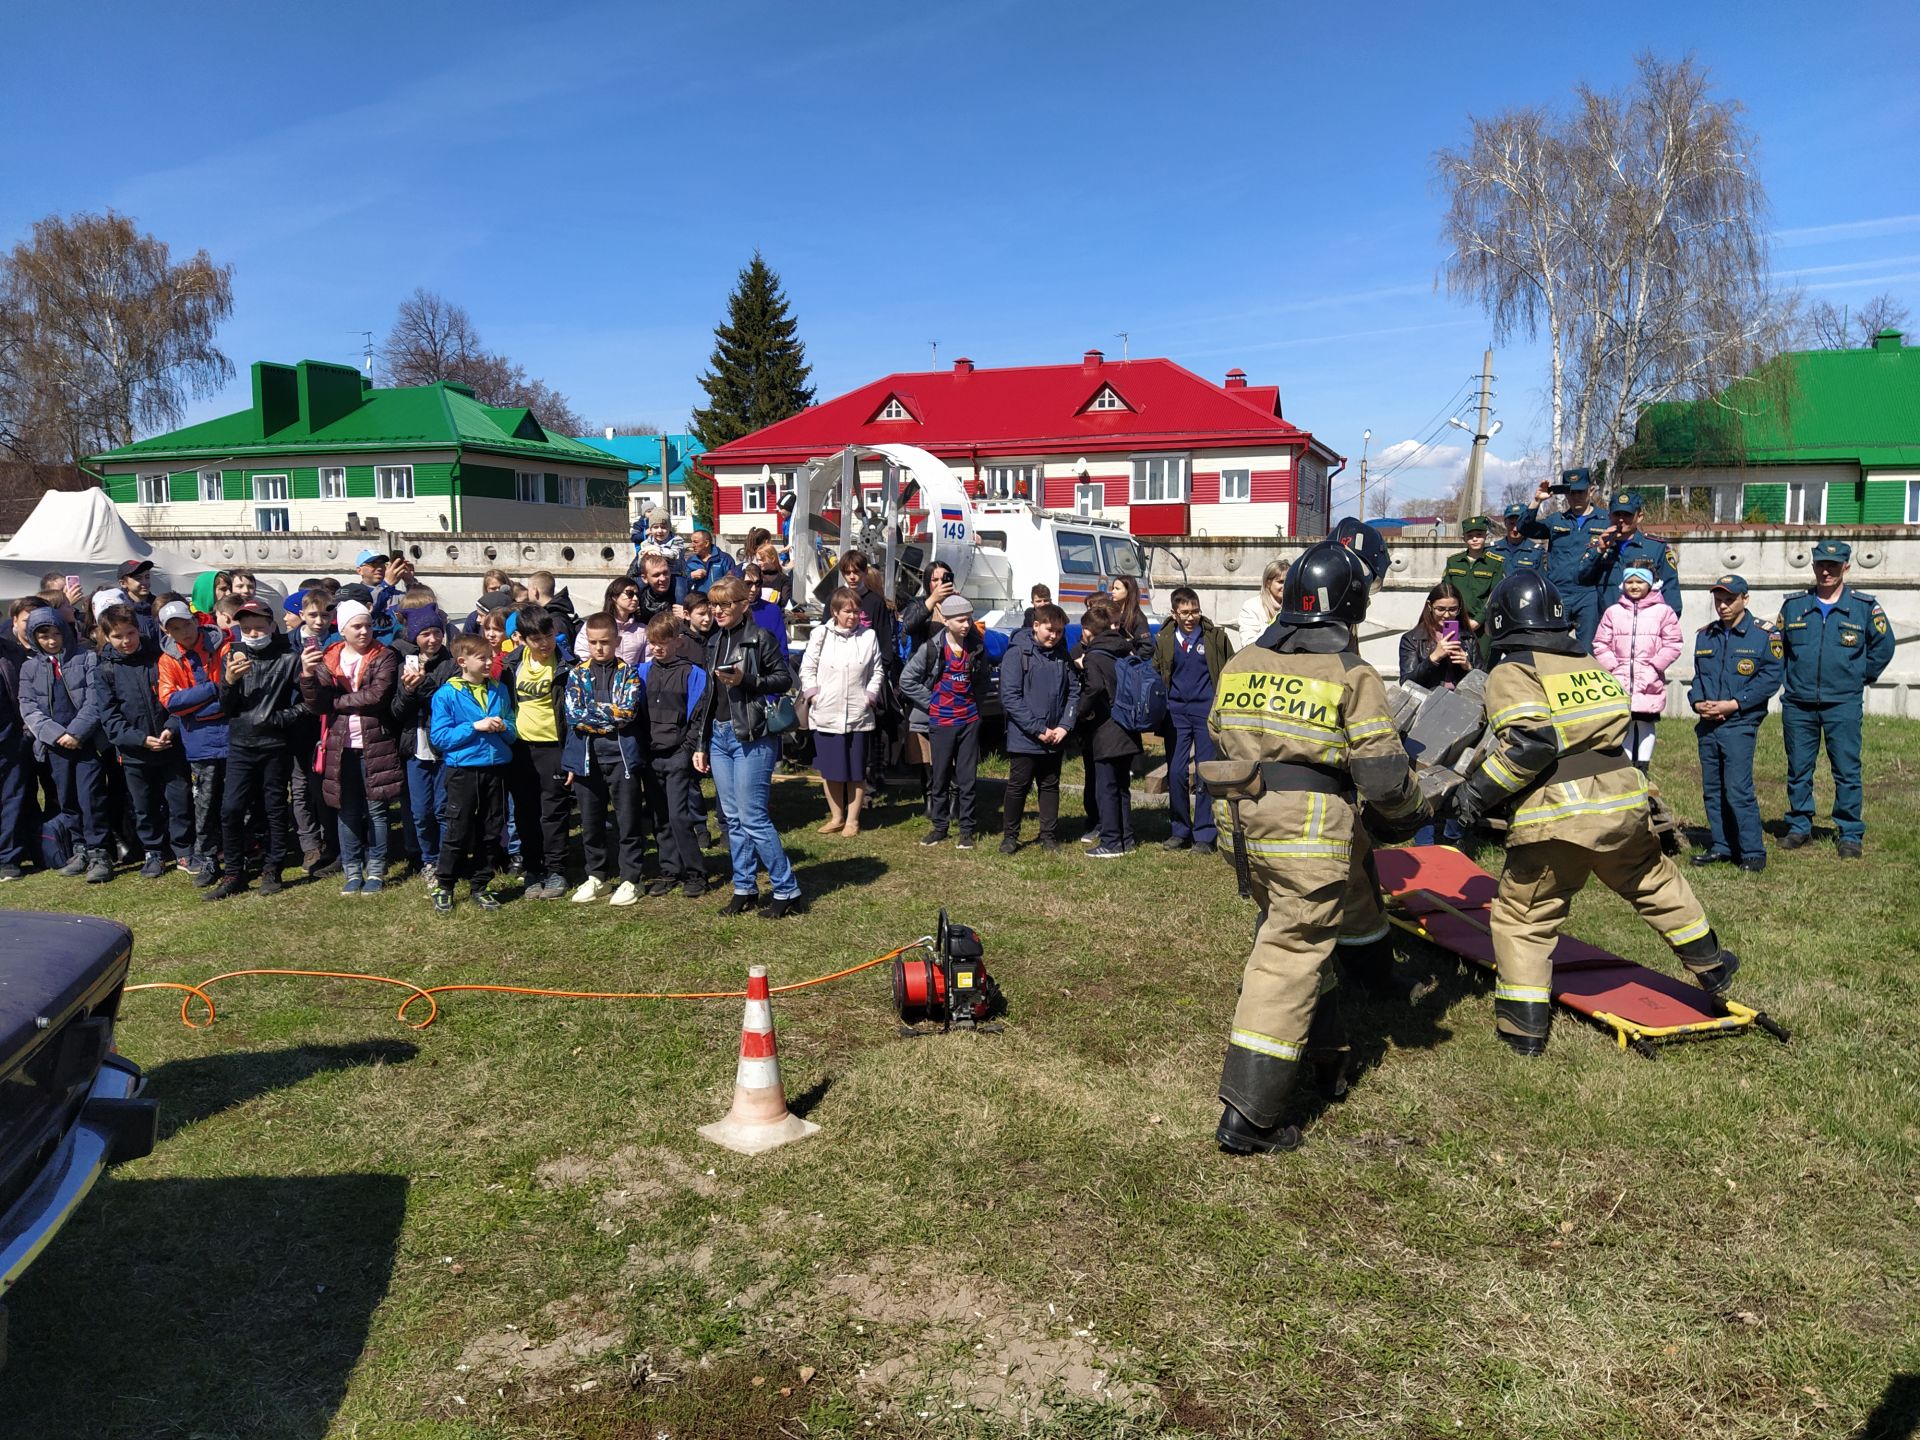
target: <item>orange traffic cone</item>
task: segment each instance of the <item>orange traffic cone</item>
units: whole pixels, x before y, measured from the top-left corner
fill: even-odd
[[[734,1099],[730,1111],[722,1120],[699,1128],[698,1133],[712,1142],[740,1153],[755,1154],[816,1133],[819,1126],[791,1114],[786,1104],[779,1068],[766,967],[756,964],[750,967]]]

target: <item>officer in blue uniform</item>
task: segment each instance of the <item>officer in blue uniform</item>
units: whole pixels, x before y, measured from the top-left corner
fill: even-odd
[[[1559,487],[1542,483],[1521,527],[1522,534],[1542,542],[1546,554],[1540,569],[1560,596],[1568,622],[1574,630],[1581,649],[1590,653],[1601,610],[1596,587],[1580,578],[1591,546],[1605,527],[1603,517],[1591,507],[1591,473],[1585,466],[1562,471]],[[1566,495],[1566,505],[1563,511],[1543,514],[1540,508],[1557,489]]]
[[[1626,572],[1635,567],[1648,569],[1666,604],[1679,616],[1682,599],[1674,550],[1662,540],[1638,529],[1643,502],[1636,493],[1627,492],[1614,496],[1610,506],[1610,526],[1600,533],[1584,564],[1581,579],[1597,588],[1601,613],[1618,601]]]
[[[1530,513],[1528,506],[1513,503],[1504,510],[1505,534],[1488,547],[1490,553],[1501,556],[1503,577],[1521,570],[1537,570],[1544,563],[1545,553],[1542,544],[1526,537],[1521,527]]]
[[[1834,815],[1837,854],[1845,858],[1860,858],[1864,839],[1861,740],[1864,689],[1881,675],[1895,655],[1895,642],[1887,616],[1873,597],[1844,585],[1852,549],[1845,542],[1823,538],[1813,548],[1814,587],[1784,600],[1775,628],[1784,649],[1783,727],[1788,771],[1787,831],[1781,846],[1792,851],[1810,842],[1814,808],[1813,775],[1823,735],[1835,786]]]
[[[1687,696],[1694,711],[1710,844],[1691,859],[1695,867],[1731,862],[1746,871],[1760,872],[1766,865],[1762,819],[1753,779],[1753,760],[1757,735],[1782,676],[1782,648],[1780,640],[1748,612],[1748,582],[1739,574],[1725,574],[1713,583],[1711,595],[1718,618],[1698,631],[1694,651],[1694,677]]]

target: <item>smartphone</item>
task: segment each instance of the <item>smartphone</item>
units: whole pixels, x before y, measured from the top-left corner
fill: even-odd
[[[325,646],[322,637],[314,636],[309,635],[305,642],[305,648],[309,650],[321,650]]]
[[[423,661],[421,656],[417,654],[409,654],[405,659],[403,669],[406,674],[419,674],[423,668]]]
[[[81,577],[76,574],[69,574],[64,577],[66,588],[71,589],[77,589],[81,588]]]
[[[1445,641],[1451,644],[1458,644],[1460,639],[1461,627],[1459,620],[1450,619],[1442,622],[1440,629],[1442,637]]]

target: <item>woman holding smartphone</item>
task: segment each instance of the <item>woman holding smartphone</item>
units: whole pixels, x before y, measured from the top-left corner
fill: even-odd
[[[1402,635],[1399,650],[1399,680],[1404,683],[1415,683],[1430,689],[1459,682],[1477,665],[1478,647],[1464,636],[1463,602],[1459,592],[1450,582],[1442,581],[1430,590],[1417,625]]]

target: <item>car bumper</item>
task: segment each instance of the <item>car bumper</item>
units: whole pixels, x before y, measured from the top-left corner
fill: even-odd
[[[37,1179],[0,1220],[0,1296],[4,1296],[74,1212],[108,1164],[139,1158],[153,1150],[157,1125],[157,1102],[140,1098],[146,1079],[137,1066],[110,1052],[97,1073],[77,1123],[68,1131]]]

